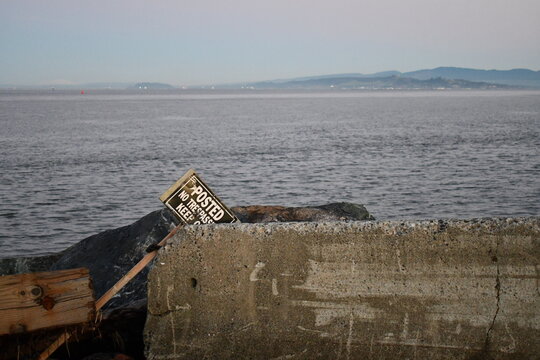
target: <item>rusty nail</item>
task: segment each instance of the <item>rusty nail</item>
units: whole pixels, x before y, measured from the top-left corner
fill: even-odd
[[[41,305],[47,310],[51,310],[55,305],[56,304],[54,299],[53,298],[49,296],[45,296],[41,301]]]

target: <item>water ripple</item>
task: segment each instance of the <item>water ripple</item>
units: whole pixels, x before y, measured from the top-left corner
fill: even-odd
[[[46,92],[0,93],[0,147],[2,154],[0,185],[0,256],[31,255],[58,251],[94,233],[128,224],[155,209],[162,208],[158,196],[190,167],[194,167],[228,205],[269,204],[299,206],[341,201],[363,203],[379,219],[431,218],[538,215],[540,208],[540,92],[426,92],[276,93],[271,92],[192,94],[167,93],[97,92],[84,98],[72,93],[51,94]]]

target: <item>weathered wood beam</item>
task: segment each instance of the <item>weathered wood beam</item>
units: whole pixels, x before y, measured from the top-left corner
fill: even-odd
[[[88,269],[84,268],[4,276],[0,276],[0,335],[28,332],[46,328],[87,323],[94,320],[96,311],[92,284]]]

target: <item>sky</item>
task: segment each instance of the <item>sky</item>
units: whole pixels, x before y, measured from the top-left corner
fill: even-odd
[[[156,81],[180,86],[253,81],[339,73],[371,73],[390,70],[407,71],[444,66],[496,69],[528,68],[540,71],[540,0],[228,0],[158,0],[154,1],[128,0],[87,1],[65,0],[0,0],[0,84],[29,85]]]

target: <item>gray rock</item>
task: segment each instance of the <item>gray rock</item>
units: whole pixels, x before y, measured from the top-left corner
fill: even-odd
[[[11,275],[16,274],[36,272],[45,271],[49,270],[52,265],[61,257],[63,252],[55,254],[42,256],[30,257],[8,258],[0,259],[0,275]]]
[[[294,207],[272,206],[257,206],[234,207],[231,209],[243,223],[289,222],[310,222],[333,221],[362,220],[374,220],[374,218],[363,205],[343,202],[338,202],[325,205],[309,207]]]
[[[0,274],[3,275],[83,267],[89,268],[93,281],[96,299],[100,297],[145,256],[147,247],[162,240],[178,222],[167,209],[162,209],[149,214],[130,225],[102,232],[84,239],[58,254],[28,258],[0,259]],[[147,285],[147,276],[154,264],[151,263],[119,292],[104,308],[103,318],[96,330],[90,332],[75,343],[70,344],[71,354],[79,354],[72,358],[79,358],[97,352],[130,351],[129,355],[138,358],[143,358],[142,330],[146,319]],[[363,207],[353,204],[339,203],[310,208],[295,208],[273,207],[273,214],[264,214],[263,207],[250,207],[236,208],[243,222],[282,221],[316,221],[338,219],[355,219],[361,217]],[[58,331],[48,329],[44,332],[0,337],[0,360],[12,359],[18,356],[33,358],[59,335]],[[17,346],[18,342],[25,344],[23,353]],[[117,344],[125,344],[126,349],[118,348]]]
[[[4,259],[0,260],[0,274],[4,275],[40,271],[57,270],[81,267],[87,267],[93,280],[96,300],[102,295],[146,255],[147,246],[161,241],[178,222],[166,208],[150,213],[132,224],[115,229],[102,232],[84,239],[76,244],[57,254],[41,257]],[[298,222],[352,220],[372,220],[373,218],[363,205],[341,202],[320,206],[308,207],[257,206],[236,207],[232,208],[240,220],[247,223],[268,222]],[[146,299],[146,283],[147,275],[152,264],[149,265],[130,282],[106,305],[105,309],[111,309],[127,307]]]
[[[168,210],[164,209],[152,212],[130,225],[103,232],[89,237],[72,246],[63,252],[61,257],[51,266],[50,270],[56,270],[80,267],[88,268],[93,279],[96,299],[102,295],[146,255],[146,249],[149,245],[159,242],[175,225],[175,220]],[[147,267],[129,283],[107,304],[106,308],[122,307],[130,303],[146,298],[146,280],[149,267]]]

